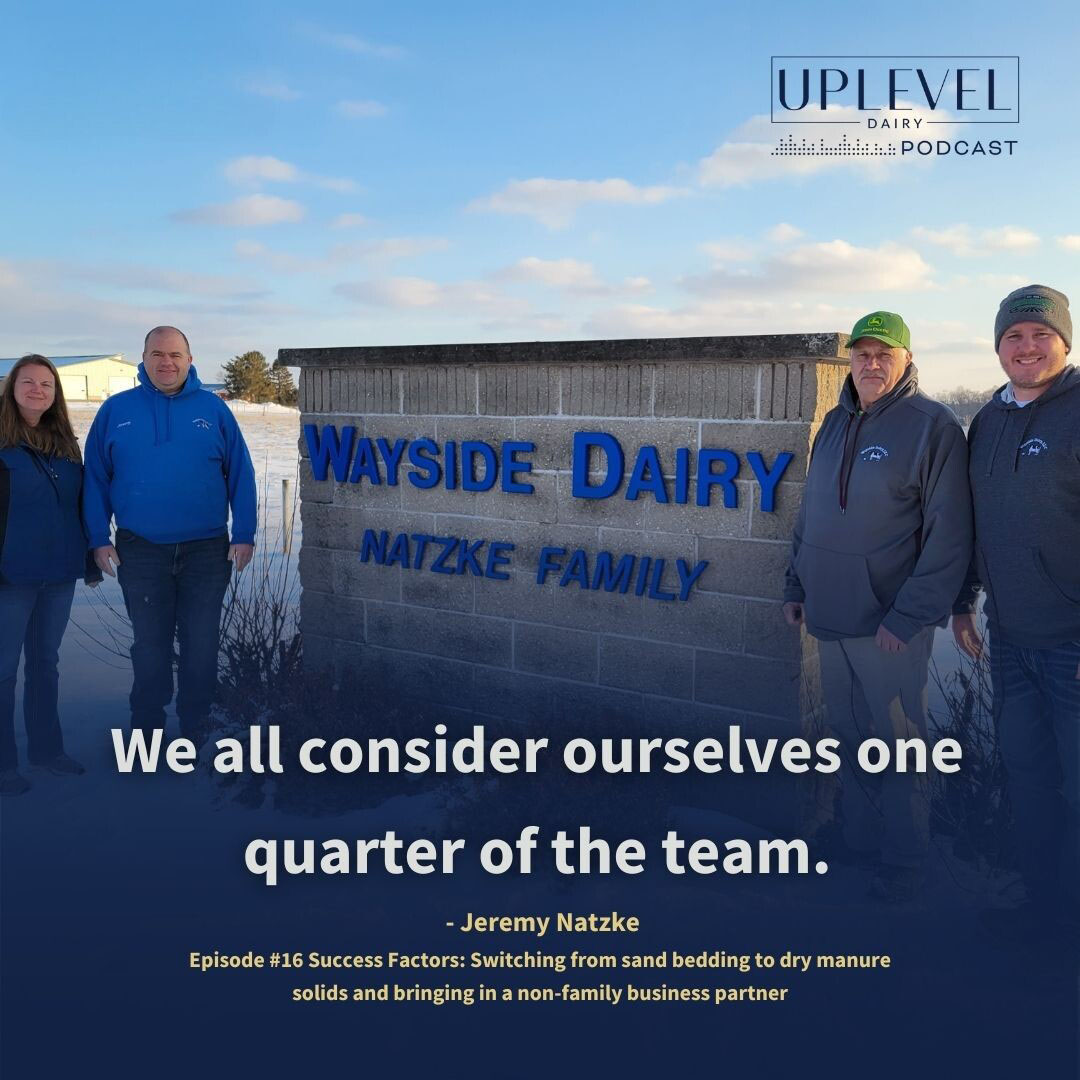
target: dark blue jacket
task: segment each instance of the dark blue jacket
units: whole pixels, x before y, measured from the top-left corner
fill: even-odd
[[[969,429],[970,479],[975,511],[975,558],[952,611],[958,614],[975,612],[979,589],[987,589],[986,612],[992,634],[1024,648],[1051,648],[1080,640],[1080,564],[1076,555],[1080,536],[1080,370],[1070,364],[1040,396],[1023,407],[1001,400],[1000,389],[975,417]]]
[[[112,396],[98,410],[87,438],[85,453],[86,471],[84,515],[89,541],[94,548],[110,544],[110,519],[115,515],[117,527],[129,530],[151,542],[167,544],[225,535],[231,506],[233,543],[254,543],[256,527],[256,484],[250,456],[234,415],[219,397],[203,389],[193,365],[180,392],[172,396],[157,391],[140,363],[138,387]]]
[[[88,559],[88,546],[80,514],[83,467],[79,462],[47,456],[25,445],[0,449],[0,581],[12,585],[35,585],[70,581],[90,575],[90,580],[100,580],[100,573]]]
[[[964,431],[949,409],[919,392],[917,368],[911,363],[895,388],[863,412],[850,374],[845,381],[838,406],[828,413],[814,442],[801,508],[793,533],[792,559],[785,578],[784,601],[803,603],[807,631],[821,640],[874,636],[880,625],[907,643],[924,627],[944,624],[972,555],[972,517]]]

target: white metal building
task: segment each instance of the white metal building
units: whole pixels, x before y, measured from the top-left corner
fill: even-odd
[[[136,386],[137,361],[129,361],[121,354],[105,354],[107,355],[48,357],[58,369],[65,398],[68,402],[89,401],[101,401],[114,394]],[[17,358],[0,359],[0,386],[17,361]]]

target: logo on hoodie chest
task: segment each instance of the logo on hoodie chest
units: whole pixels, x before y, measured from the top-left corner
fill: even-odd
[[[209,421],[200,417],[192,420],[192,423],[195,428],[202,430],[209,430],[211,426]]]
[[[887,458],[889,454],[888,450],[882,446],[874,444],[863,448],[859,453],[860,458],[864,461],[869,462],[875,462]]]
[[[1040,438],[1036,437],[1032,437],[1023,442],[1018,450],[1021,456],[1039,456],[1048,452],[1049,448],[1048,444]]]

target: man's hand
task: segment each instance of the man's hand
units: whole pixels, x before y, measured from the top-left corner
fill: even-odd
[[[954,614],[952,617],[951,626],[955,642],[959,649],[974,660],[979,660],[983,654],[984,642],[977,628],[975,614]]]
[[[233,562],[238,573],[242,571],[250,562],[253,556],[254,550],[254,544],[233,544],[229,547],[228,554],[228,559]]]
[[[803,604],[799,602],[785,602],[783,605],[783,614],[787,624],[794,627],[801,626],[804,620]]]
[[[882,625],[878,629],[875,639],[876,646],[886,652],[895,653],[906,651],[907,645],[900,639]]]
[[[93,552],[95,563],[102,572],[112,577],[117,577],[113,566],[119,567],[120,563],[118,555],[114,546],[110,545],[107,545],[95,548]]]

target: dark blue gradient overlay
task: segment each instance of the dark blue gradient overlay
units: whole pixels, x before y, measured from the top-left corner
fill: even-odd
[[[511,777],[493,791],[487,777],[460,783],[449,793],[402,778],[398,792],[362,798],[369,776],[312,780],[287,811],[269,807],[276,794],[265,782],[228,784],[201,764],[194,775],[118,775],[104,724],[78,723],[68,709],[69,747],[91,770],[82,779],[35,775],[31,794],[5,801],[2,814],[2,949],[3,1074],[6,1079],[94,1074],[113,1078],[328,1075],[495,1077],[610,1075],[1075,1077],[1078,989],[1075,962],[1061,947],[1001,947],[978,936],[978,891],[935,851],[927,898],[911,905],[881,906],[866,898],[866,872],[836,866],[823,876],[669,875],[656,840],[671,826],[686,839],[756,837],[757,830],[730,815],[668,811],[679,802],[730,807],[732,792],[758,786],[767,796],[773,778],[716,776],[687,789],[652,793],[645,778]],[[342,954],[516,952],[890,954],[893,967],[880,971],[568,970],[192,971],[190,951],[318,952]],[[468,840],[455,875],[286,876],[272,889],[244,868],[244,847],[252,838],[373,838],[391,827],[403,838],[459,834]],[[578,986],[789,986],[784,1002],[665,1003],[293,1003],[292,988],[394,984]],[[556,829],[585,824],[609,840],[646,838],[649,850],[645,874],[571,877],[554,874],[542,843]],[[638,934],[465,934],[444,924],[478,916],[613,912],[640,918]],[[544,828],[534,875],[489,876],[478,869],[478,846],[490,836],[512,839],[530,822]],[[334,809],[320,794],[343,786],[358,794],[350,810]],[[556,784],[556,797],[536,786],[514,796],[516,783]]]

